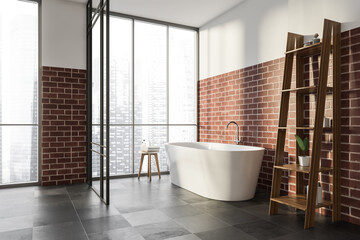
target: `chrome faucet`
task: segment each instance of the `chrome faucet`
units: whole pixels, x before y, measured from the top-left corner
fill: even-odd
[[[226,129],[228,129],[228,126],[232,123],[236,125],[237,129],[237,134],[238,135],[234,136],[234,141],[236,144],[237,146],[241,141],[241,139],[239,133],[239,128],[238,124],[234,121],[231,121],[227,124]]]

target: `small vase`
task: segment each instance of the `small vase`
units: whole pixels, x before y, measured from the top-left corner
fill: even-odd
[[[299,165],[302,166],[309,166],[310,160],[310,156],[298,156],[299,161]]]
[[[317,187],[316,201],[316,205],[323,202],[322,195],[322,185],[321,187],[320,182]],[[306,188],[306,196],[308,199],[309,193],[309,187],[308,185],[304,188]]]

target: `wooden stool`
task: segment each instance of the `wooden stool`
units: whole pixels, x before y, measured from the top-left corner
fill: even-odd
[[[141,152],[141,159],[139,171],[138,178],[139,180],[141,172],[144,158],[146,154],[148,157],[148,170],[147,174],[149,178],[150,182],[151,180],[151,156],[153,155],[155,158],[157,168],[159,177],[160,180],[161,178],[159,166],[158,160],[158,156],[157,152]]]

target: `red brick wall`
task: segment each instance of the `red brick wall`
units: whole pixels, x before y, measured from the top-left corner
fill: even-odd
[[[52,185],[72,184],[85,182],[86,178],[86,70],[50,67],[43,66],[42,70],[42,155],[41,174],[41,184],[45,186]]]
[[[199,141],[206,142],[232,143],[236,128],[232,125],[227,131],[226,125],[231,119],[239,123],[243,144],[248,145],[261,146],[266,148],[257,187],[270,191],[276,142],[283,71],[284,65],[284,57],[220,75],[200,80],[199,87]],[[360,224],[360,116],[360,28],[342,33],[341,77],[342,85],[342,129],[341,144],[342,152],[341,165],[342,219],[353,223]],[[285,152],[285,162],[295,162],[296,143],[294,138],[295,130],[290,130],[287,134]],[[318,75],[318,62],[316,57],[308,60],[305,69],[305,80],[314,79],[316,82]],[[329,164],[332,157],[331,148],[331,134],[324,134],[323,140],[322,165]],[[295,173],[284,171],[281,191],[295,193]],[[329,199],[332,179],[330,175],[322,174],[320,179],[324,189],[324,197]],[[291,95],[288,125],[295,125],[295,95]],[[309,97],[307,106],[310,110],[305,112],[306,120],[311,123],[314,116],[310,113],[314,106],[314,97]],[[327,115],[332,112],[331,96],[327,101]],[[328,213],[329,209],[322,212]]]
[[[341,178],[342,208],[343,218],[348,221],[358,224],[360,224],[360,28],[355,29],[342,33],[341,73],[342,81],[341,108],[342,106],[341,117],[342,123],[341,130],[342,134],[341,138],[342,142],[341,150]]]
[[[274,150],[276,146],[277,127],[278,119],[280,96],[284,59],[282,58],[249,67],[228,73],[206,79],[200,80],[199,93],[199,140],[205,142],[214,142],[234,144],[233,140],[236,130],[234,124],[226,130],[226,125],[229,121],[234,120],[239,124],[242,143],[248,145],[262,146],[266,149],[259,179],[259,187],[270,190],[271,185]]]

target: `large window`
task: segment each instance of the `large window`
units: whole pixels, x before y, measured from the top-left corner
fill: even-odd
[[[8,0],[1,2],[0,13],[0,185],[8,184],[34,182],[38,182],[38,3],[31,1]]]
[[[185,141],[196,141],[196,67],[197,51],[196,46],[197,32],[193,30],[172,27],[164,24],[158,24],[112,16],[110,20],[110,136],[110,175],[119,175],[136,173],[139,167],[141,139],[147,139],[153,144],[161,147],[159,158],[161,171],[168,171],[168,166],[164,146],[166,142]],[[93,142],[97,142],[99,138],[99,111],[99,107],[95,100],[100,92],[99,87],[99,70],[93,68]],[[99,163],[98,156],[93,155],[93,176],[99,176],[98,167]],[[99,61],[98,44],[93,42],[93,63],[95,64]],[[96,25],[93,30],[93,39],[99,39],[99,32]],[[148,168],[145,162],[143,167],[144,171]]]

